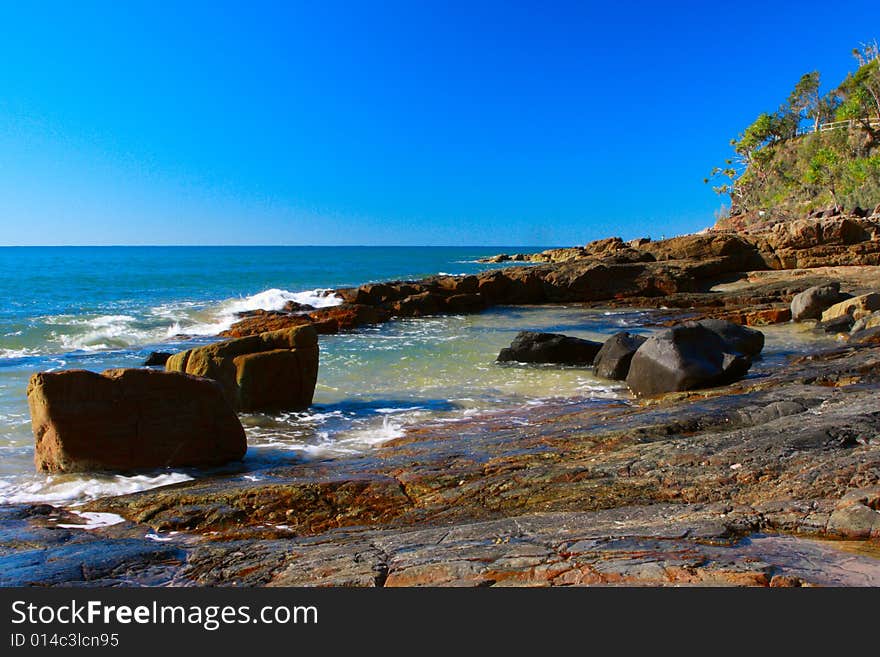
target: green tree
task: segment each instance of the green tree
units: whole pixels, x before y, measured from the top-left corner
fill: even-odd
[[[811,158],[804,176],[804,182],[830,192],[833,203],[838,206],[836,187],[836,181],[839,177],[841,160],[836,151],[826,147],[818,150]]]
[[[781,139],[781,127],[778,115],[773,115],[766,113],[761,113],[754,122],[745,129],[738,139],[731,141],[734,149],[747,165],[753,162],[756,154],[759,150]]]
[[[817,70],[802,76],[789,96],[788,103],[791,113],[797,117],[798,124],[807,120],[812,120],[814,133],[818,129],[822,114],[821,105],[821,97],[819,92],[820,82],[820,74]]]
[[[839,93],[843,99],[837,113],[839,119],[861,119],[880,118],[880,51],[876,42],[872,44],[864,45],[859,49],[855,49],[853,53],[860,65],[857,71],[848,75],[839,88]]]
[[[781,106],[774,112],[763,112],[731,142],[734,154],[724,165],[715,168],[704,182],[717,181],[714,191],[730,196],[731,214],[785,217],[833,204],[848,207],[875,207],[880,201],[880,129],[876,121],[880,116],[880,49],[876,41],[853,51],[860,65],[836,88],[822,95],[820,72],[812,71],[801,76]],[[836,119],[857,119],[856,125],[838,125],[829,130],[819,131],[820,125]]]

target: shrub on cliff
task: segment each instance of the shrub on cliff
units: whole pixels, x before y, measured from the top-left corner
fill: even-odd
[[[763,221],[784,219],[822,208],[873,208],[880,203],[880,49],[875,42],[854,51],[860,67],[838,86],[824,95],[820,93],[820,77],[818,71],[804,74],[786,100],[774,113],[763,113],[731,143],[736,154],[723,166],[712,171],[712,179],[721,180],[715,191],[731,196],[731,216],[740,218],[736,225],[743,226],[742,216],[754,215]]]

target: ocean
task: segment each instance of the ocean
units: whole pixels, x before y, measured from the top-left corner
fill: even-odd
[[[0,250],[0,503],[78,504],[99,496],[128,493],[211,474],[200,470],[168,470],[107,475],[46,475],[33,472],[33,444],[25,390],[33,372],[76,368],[100,371],[109,368],[139,366],[152,350],[174,351],[209,342],[236,319],[236,312],[254,309],[280,309],[289,299],[321,306],[340,302],[322,291],[374,281],[417,278],[438,273],[465,274],[500,266],[475,262],[478,258],[505,251],[536,251],[541,249],[486,247],[26,247]],[[241,415],[248,437],[248,454],[238,467],[257,472],[269,465],[363,453],[403,433],[406,428],[502,413],[527,425],[532,406],[627,398],[626,390],[619,384],[595,378],[588,368],[501,366],[493,360],[520,330],[543,330],[600,340],[619,330],[642,330],[648,312],[639,309],[603,311],[572,304],[540,307],[497,307],[476,315],[403,319],[345,334],[321,336],[319,376],[313,405],[307,412]],[[767,353],[779,358],[795,347],[790,334],[769,332]]]

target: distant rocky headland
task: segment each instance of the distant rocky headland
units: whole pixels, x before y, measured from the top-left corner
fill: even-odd
[[[530,263],[466,276],[436,276],[422,280],[373,283],[334,291],[343,301],[342,305],[316,310],[293,308],[287,311],[251,311],[222,335],[226,337],[241,337],[309,323],[320,333],[332,333],[390,320],[395,317],[419,317],[437,314],[478,312],[490,306],[503,304],[582,303],[686,310],[693,317],[726,319],[748,325],[771,324],[791,320],[790,303],[794,295],[814,285],[837,281],[856,292],[876,291],[875,267],[880,265],[880,206],[868,217],[833,211],[789,222],[779,222],[761,230],[714,229],[695,234],[655,241],[646,238],[628,241],[615,237],[594,241],[584,246],[549,250],[535,254],[502,254],[486,259],[492,262]]]

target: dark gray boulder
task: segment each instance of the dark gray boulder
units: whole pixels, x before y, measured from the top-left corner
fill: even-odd
[[[520,332],[508,348],[502,349],[496,360],[500,362],[549,363],[586,366],[592,365],[597,354],[602,347],[601,343],[553,333]]]
[[[801,321],[809,319],[819,319],[824,311],[834,305],[851,297],[848,293],[840,293],[840,282],[833,282],[828,284],[811,287],[794,296],[791,303],[792,321]]]
[[[717,334],[732,350],[748,356],[754,359],[761,353],[765,340],[764,334],[760,331],[738,324],[724,320],[714,319],[705,319],[695,323],[706,328]]]
[[[624,380],[627,376],[632,358],[639,347],[646,341],[647,337],[627,332],[621,332],[611,336],[602,346],[595,358],[596,375],[610,380]]]
[[[711,387],[731,382],[745,375],[753,362],[749,356],[732,348],[718,333],[698,323],[688,323],[669,329],[649,338],[636,352],[632,359],[626,381],[633,392],[639,395],[649,395]]]
[[[149,354],[143,363],[144,366],[160,366],[164,367],[167,361],[173,354],[166,352],[158,352],[154,351]]]

